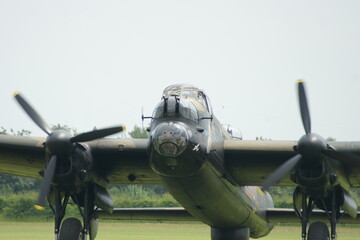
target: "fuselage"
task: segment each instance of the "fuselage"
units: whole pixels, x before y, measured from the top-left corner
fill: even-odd
[[[269,193],[261,191],[259,187],[251,186],[238,186],[226,169],[223,147],[225,139],[233,139],[231,136],[213,114],[209,100],[204,92],[195,87],[187,85],[174,85],[165,89],[162,100],[155,109],[150,129],[150,138],[148,151],[150,166],[162,179],[172,196],[189,212],[195,217],[214,228],[229,229],[249,228],[251,237],[260,237],[269,233],[273,226],[266,221],[265,209],[273,207],[273,202]]]

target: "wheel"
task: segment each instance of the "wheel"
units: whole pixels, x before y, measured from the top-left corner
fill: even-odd
[[[59,240],[82,240],[82,226],[81,221],[75,218],[69,218],[65,220],[64,220],[61,226],[59,237]]]
[[[315,222],[311,224],[308,230],[308,240],[329,240],[329,230],[326,224],[322,222]]]

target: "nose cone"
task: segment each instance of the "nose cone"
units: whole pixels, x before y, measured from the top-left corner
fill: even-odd
[[[165,123],[161,123],[155,130],[152,138],[155,150],[163,157],[175,157],[180,155],[186,148],[188,144],[189,138],[188,134],[185,128],[181,125],[177,123],[171,122],[167,122]]]
[[[151,143],[149,146],[149,163],[154,172],[161,176],[168,177],[182,177],[194,175],[202,166],[205,160],[199,150],[194,150],[194,146],[200,147],[199,141],[196,135],[193,135],[191,131],[191,126],[185,124],[180,122],[161,122],[151,133],[150,140],[151,138]]]

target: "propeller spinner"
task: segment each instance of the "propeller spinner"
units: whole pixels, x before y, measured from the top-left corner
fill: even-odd
[[[43,210],[45,207],[47,197],[50,192],[51,185],[53,181],[58,160],[58,155],[70,155],[75,147],[75,143],[81,142],[85,142],[90,141],[108,136],[117,133],[121,132],[125,130],[124,126],[113,127],[101,129],[83,133],[76,136],[72,136],[71,134],[66,131],[62,130],[58,130],[52,131],[47,123],[24,98],[19,92],[15,92],[14,96],[17,101],[22,108],[38,127],[44,131],[48,136],[46,140],[45,145],[47,149],[50,154],[50,160],[46,168],[43,182],[42,182],[39,194],[38,199],[34,207],[39,210]]]

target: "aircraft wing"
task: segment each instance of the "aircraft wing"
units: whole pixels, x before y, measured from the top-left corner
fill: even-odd
[[[96,216],[102,219],[115,220],[140,220],[169,221],[200,221],[194,217],[183,208],[179,207],[172,207],[170,208],[115,208],[112,214],[107,213],[103,211],[98,211]],[[293,209],[285,208],[270,208],[266,210],[266,217],[269,222],[274,223],[299,223],[299,218]],[[328,221],[328,216],[325,212],[321,210],[315,209],[312,214],[312,217],[308,220],[311,222]],[[339,219],[339,223],[348,224],[360,224],[360,213],[359,211],[355,219],[351,217],[347,214],[343,214],[341,218]]]
[[[298,153],[293,149],[297,145],[297,141],[250,141],[226,140],[224,144],[224,148],[226,167],[229,172],[236,182],[241,185],[248,185],[261,186],[264,180],[280,166]],[[352,187],[360,187],[360,142],[330,142],[332,147],[337,150],[331,154],[331,158],[338,160],[342,163],[347,177]],[[280,186],[295,186],[295,185],[290,178],[292,171],[277,184]]]
[[[296,214],[294,210],[295,209],[285,208],[270,208],[266,210],[266,212],[267,220],[272,223],[299,223],[299,218]],[[311,217],[309,220],[310,223],[315,222],[324,222],[328,221],[328,215],[323,211],[318,209],[314,209],[312,213]],[[342,214],[345,212],[341,212],[342,215],[339,220],[338,223],[347,224],[359,224],[360,222],[360,212],[357,213],[357,217],[356,218],[352,218],[351,216],[347,214]]]
[[[43,144],[45,142],[45,138],[28,137],[20,136],[0,135],[0,173],[24,177],[27,177],[41,179],[39,172],[44,169],[44,162],[45,152]]]
[[[88,143],[92,151],[93,156],[97,173],[107,178],[111,184],[140,184],[161,185],[163,184],[160,179],[150,167],[147,160],[146,152],[148,141],[147,139],[102,139],[97,141],[93,141]]]
[[[250,141],[226,140],[224,144],[224,149],[226,165],[227,169],[236,182],[241,185],[249,185],[258,186],[262,185],[263,181],[282,164],[295,155],[294,147],[297,143],[293,141]],[[277,185],[286,186],[295,186],[288,175]]]
[[[112,214],[110,214],[104,211],[98,211],[96,216],[102,219],[117,220],[145,220],[168,221],[200,221],[195,218],[183,208],[179,207],[171,207],[169,208],[115,208]]]
[[[162,184],[161,180],[152,170],[147,162],[146,151],[148,139],[109,139],[93,141],[87,143],[92,150],[95,167],[94,168],[99,175],[104,177],[113,184]],[[226,168],[237,183],[241,185],[253,185],[258,186],[262,184],[264,180],[282,164],[295,155],[294,147],[298,143],[294,141],[250,141],[226,140],[224,144],[225,160]],[[40,179],[39,171],[44,170],[44,161],[45,151],[43,145],[45,141],[44,137],[11,136],[7,135],[0,135],[0,173]],[[360,187],[360,142],[331,142],[332,146],[338,150],[334,154],[334,159],[341,158],[350,183],[355,187]],[[290,179],[290,173],[277,185],[284,186],[296,186]]]
[[[108,180],[112,184],[162,184],[159,177],[152,171],[147,162],[146,155],[147,139],[100,139],[102,140],[92,141],[87,143],[92,151],[95,172],[100,176]],[[4,135],[0,135],[0,173],[18,176],[41,179],[39,172],[44,170],[45,150],[43,144],[46,139],[42,137],[13,136]]]

